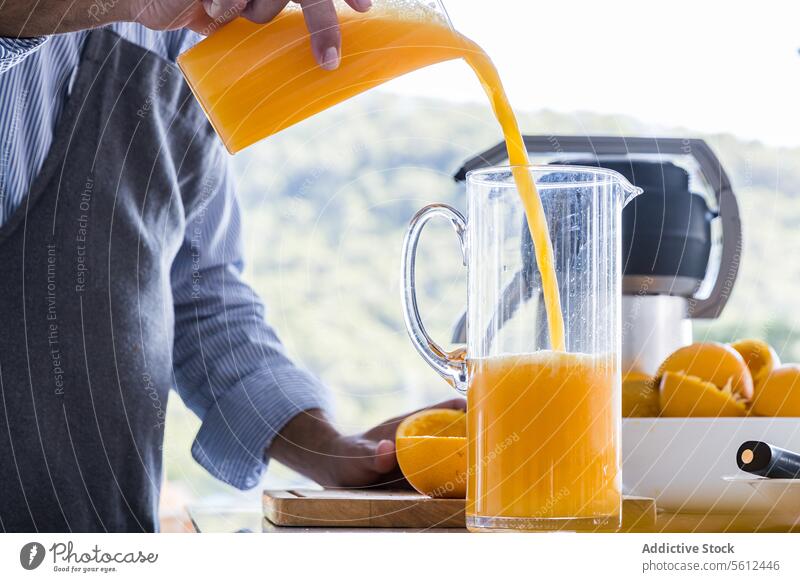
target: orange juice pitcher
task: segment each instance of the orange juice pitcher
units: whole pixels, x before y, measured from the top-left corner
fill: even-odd
[[[467,527],[479,531],[593,530],[619,527],[621,511],[620,432],[621,275],[621,209],[639,192],[621,174],[608,170],[565,166],[519,167],[490,168],[469,173],[467,185],[468,220],[448,205],[429,205],[414,217],[406,237],[402,269],[406,323],[411,339],[422,357],[442,376],[468,397],[468,442]],[[461,242],[468,277],[466,351],[448,352],[433,341],[420,320],[415,293],[415,259],[419,237],[425,224],[436,216],[451,222]],[[552,248],[551,264],[538,264],[519,190],[522,173],[536,184]],[[544,269],[555,273],[564,327],[563,346],[553,346],[545,306]]]
[[[340,68],[335,71],[322,70],[312,56],[309,34],[299,5],[292,3],[270,23],[258,24],[239,18],[225,25],[179,57],[178,63],[192,90],[227,149],[233,153],[351,97],[392,79],[422,67],[465,56],[469,43],[454,31],[441,2],[429,0],[376,0],[368,13],[356,13],[340,1],[336,2],[341,27],[342,49]]]

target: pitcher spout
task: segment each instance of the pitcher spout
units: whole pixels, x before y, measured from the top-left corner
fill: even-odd
[[[629,182],[626,178],[620,175],[619,178],[623,193],[623,197],[622,204],[623,207],[627,206],[632,200],[643,193],[643,189],[635,186]]]

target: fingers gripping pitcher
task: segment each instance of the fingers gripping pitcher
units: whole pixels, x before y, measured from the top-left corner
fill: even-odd
[[[618,528],[621,517],[620,426],[620,285],[621,209],[638,191],[616,172],[593,168],[546,166],[542,167],[488,168],[468,175],[468,220],[448,205],[428,205],[411,222],[403,250],[403,299],[408,332],[421,356],[458,390],[467,393],[469,454],[467,500],[467,526],[472,530],[589,530]],[[419,317],[415,293],[415,259],[419,237],[426,223],[435,216],[449,219],[461,243],[468,274],[467,351],[448,353],[429,337]],[[552,264],[539,268],[519,187],[522,175],[535,182],[549,233]],[[547,291],[543,271],[554,273],[560,302],[564,346],[554,346],[544,301]]]
[[[341,64],[335,72],[323,70],[313,58],[310,43],[311,37],[299,4],[291,3],[272,21],[261,25],[239,17],[223,26],[178,58],[178,63],[187,81],[216,131],[229,151],[234,153],[335,105],[399,76],[426,66],[462,57],[489,62],[480,50],[454,30],[442,4],[437,0],[374,0],[372,8],[368,13],[353,12],[342,0],[334,0],[340,24],[342,44]]]

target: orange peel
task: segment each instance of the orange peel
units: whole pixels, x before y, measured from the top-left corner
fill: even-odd
[[[800,365],[794,364],[789,364],[774,368],[757,386],[752,407],[753,413],[760,416],[783,417],[800,417]]]
[[[745,415],[746,411],[745,402],[733,391],[731,382],[727,383],[721,388],[712,383],[697,377],[674,372],[665,372],[662,376],[660,386],[660,405],[662,417],[740,417]]]
[[[774,349],[765,341],[758,339],[742,339],[730,344],[737,352],[741,354],[751,373],[755,388],[759,385],[773,370],[781,365],[780,359]]]
[[[653,377],[640,372],[629,372],[622,378],[622,416],[626,418],[645,417],[655,417],[659,415],[660,410],[658,385]]]

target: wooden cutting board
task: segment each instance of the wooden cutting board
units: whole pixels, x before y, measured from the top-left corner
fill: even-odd
[[[465,500],[451,499],[435,499],[416,493],[404,491],[366,490],[297,490],[268,490],[264,492],[263,501],[264,515],[273,525],[294,527],[391,528],[425,529],[432,528],[465,528]],[[656,509],[654,500],[645,498],[625,497],[623,505],[623,530],[631,529],[644,530],[655,527]]]

